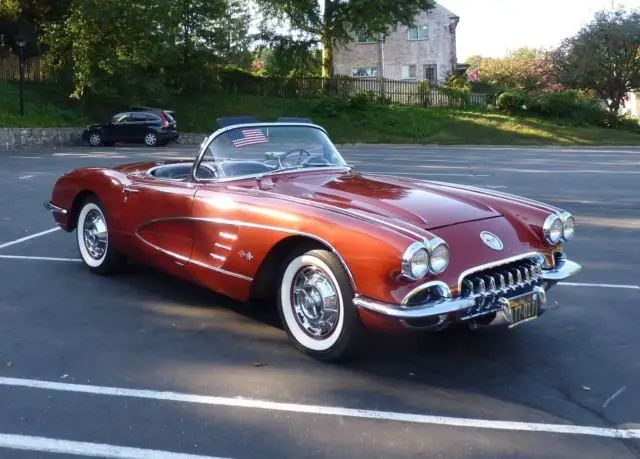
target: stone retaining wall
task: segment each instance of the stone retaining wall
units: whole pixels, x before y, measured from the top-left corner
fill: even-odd
[[[81,138],[84,128],[71,128],[0,128],[0,151],[5,150],[52,148],[87,145]],[[200,145],[209,134],[197,133],[180,133],[180,137],[177,143],[184,145]]]

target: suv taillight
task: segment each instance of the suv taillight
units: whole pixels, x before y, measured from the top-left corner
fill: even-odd
[[[168,128],[169,126],[169,122],[164,112],[161,112],[162,120],[162,127],[164,128]]]

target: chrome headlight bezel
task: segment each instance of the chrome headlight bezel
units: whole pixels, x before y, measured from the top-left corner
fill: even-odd
[[[412,281],[420,280],[429,274],[438,275],[445,271],[450,262],[450,249],[447,243],[442,238],[436,238],[422,242],[413,242],[405,251],[402,258],[402,275],[406,278]],[[423,253],[426,253],[427,266],[425,271],[416,273],[412,268],[412,263],[415,257]],[[433,263],[433,253],[436,251],[443,251],[446,255],[446,261],[435,266]]]
[[[559,216],[562,222],[563,228],[563,232],[562,241],[566,242],[572,239],[575,234],[576,221],[572,214],[568,212],[562,212]],[[571,228],[571,232],[569,232],[568,228]]]
[[[429,241],[428,245],[429,249],[430,261],[429,272],[436,275],[440,274],[446,270],[449,265],[450,261],[450,249],[447,243],[443,239],[439,238],[434,239]],[[446,262],[441,266],[436,268],[434,265],[434,254],[438,249],[442,249],[446,250]]]
[[[426,246],[420,242],[414,242],[404,252],[402,259],[402,274],[407,278],[411,280],[418,280],[424,278],[429,273],[430,265],[430,254]],[[419,274],[414,273],[412,266],[415,257],[420,255],[422,252],[426,253],[427,258],[426,267],[423,273]]]
[[[558,214],[553,213],[548,216],[545,221],[543,225],[543,234],[547,242],[553,245],[560,243],[563,239],[563,224],[562,220]],[[555,228],[556,233],[558,230],[558,224],[559,226],[559,234],[556,238],[552,237],[552,232]]]

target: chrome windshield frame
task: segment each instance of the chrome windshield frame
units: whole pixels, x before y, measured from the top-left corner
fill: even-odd
[[[354,167],[349,165],[328,135],[327,130],[318,125],[311,123],[289,122],[261,122],[257,123],[244,123],[231,125],[219,129],[214,132],[203,141],[195,158],[190,175],[190,179],[196,183],[222,183],[253,178],[258,179],[262,176],[268,175],[269,176],[287,173],[300,170],[308,171],[329,170],[350,170]],[[262,172],[232,177],[198,178],[196,173],[210,145],[219,137],[232,130],[242,128],[268,128],[270,127],[304,127],[316,129],[322,132],[338,154],[341,159],[345,164],[319,167],[292,168],[276,170],[269,172]]]

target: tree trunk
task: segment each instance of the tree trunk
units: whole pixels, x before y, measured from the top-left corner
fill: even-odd
[[[333,58],[334,52],[333,43],[331,37],[323,33],[322,44],[323,49],[322,52],[322,73],[323,77],[330,77],[334,75],[334,71]]]

